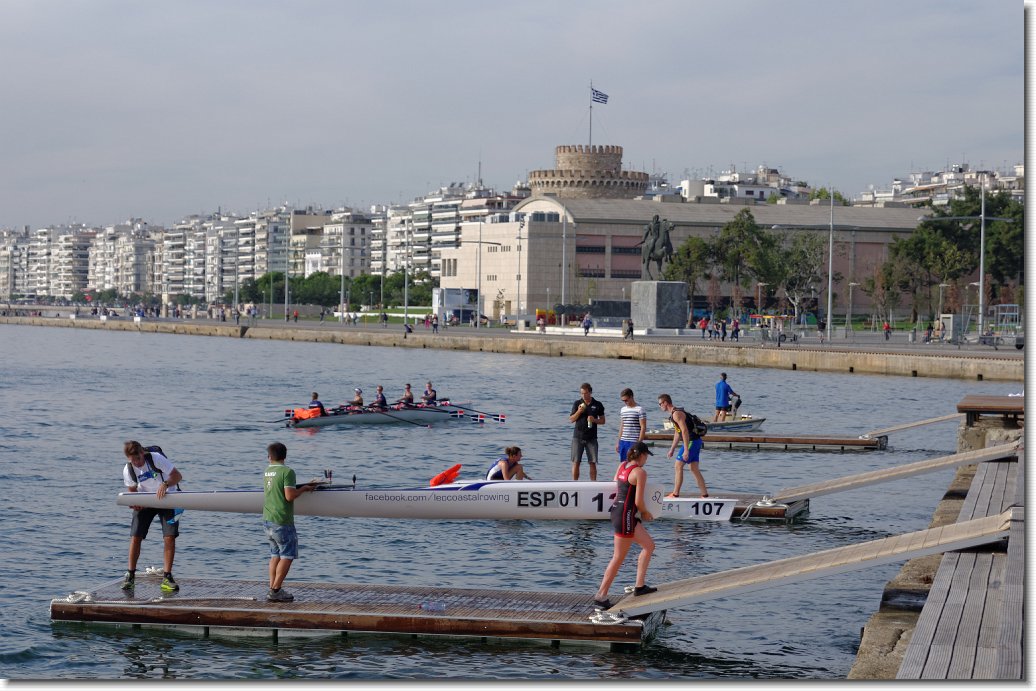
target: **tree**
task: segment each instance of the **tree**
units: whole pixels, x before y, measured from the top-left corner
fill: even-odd
[[[690,236],[676,249],[670,262],[663,271],[662,278],[669,281],[682,281],[688,284],[688,295],[693,313],[694,298],[698,291],[698,283],[702,280],[707,280],[711,278],[712,259],[714,251],[710,243],[703,238],[696,236]]]
[[[767,282],[783,289],[788,302],[793,306],[795,321],[797,323],[805,302],[805,298],[813,293],[814,288],[821,283],[824,251],[826,243],[821,233],[806,231],[790,231],[778,244],[779,268]]]
[[[810,200],[829,200],[831,197],[831,191],[823,187],[812,191],[809,197]],[[851,206],[850,202],[838,191],[834,190],[834,199],[837,204],[843,206]]]
[[[748,282],[753,280],[769,246],[773,245],[772,240],[756,222],[750,210],[746,208],[739,211],[736,216],[721,229],[713,245],[716,262],[723,279],[731,284],[735,308],[740,314],[742,290]]]

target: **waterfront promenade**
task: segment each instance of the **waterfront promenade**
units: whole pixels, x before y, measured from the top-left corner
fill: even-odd
[[[212,336],[335,343],[348,345],[429,348],[463,351],[537,355],[549,357],[593,357],[736,367],[764,367],[777,369],[952,378],[976,381],[1024,381],[1024,352],[1011,346],[995,348],[975,343],[958,346],[947,343],[926,344],[909,341],[906,333],[896,333],[888,342],[879,333],[857,332],[849,339],[837,337],[822,345],[814,333],[778,347],[775,343],[761,341],[757,332],[750,332],[739,342],[706,340],[696,331],[678,335],[638,335],[632,340],[624,340],[617,329],[597,329],[584,336],[581,328],[549,327],[546,333],[497,327],[475,329],[464,325],[435,332],[420,325],[407,335],[399,323],[383,327],[373,324],[344,325],[337,322],[257,320],[254,325],[205,319],[107,319],[84,316],[72,319],[67,313],[60,317],[0,317],[0,323],[72,328],[86,328]]]

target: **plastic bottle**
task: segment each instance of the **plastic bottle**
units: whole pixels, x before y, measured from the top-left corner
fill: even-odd
[[[441,612],[445,611],[447,607],[445,602],[439,601],[427,601],[420,604],[419,608],[426,611],[437,612]]]

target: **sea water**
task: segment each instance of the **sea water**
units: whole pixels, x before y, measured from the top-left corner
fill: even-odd
[[[692,412],[710,419],[720,366],[508,355],[3,325],[0,329],[0,394],[7,405],[0,421],[0,506],[5,538],[0,563],[0,677],[12,679],[141,679],[580,680],[845,678],[855,658],[862,627],[879,606],[883,586],[900,568],[896,563],[671,609],[658,637],[640,652],[618,654],[605,647],[506,640],[366,635],[296,638],[200,636],[178,631],[51,622],[49,600],[117,578],[125,571],[130,511],[114,504],[122,485],[123,440],[162,445],[183,473],[185,489],[260,488],[268,443],[282,441],[301,482],[333,469],[335,482],[380,488],[423,486],[441,470],[462,462],[461,478],[479,477],[506,446],[521,446],[526,467],[535,479],[570,479],[568,415],[584,381],[607,409],[600,429],[601,480],[615,473],[620,390],[631,386],[653,429],[663,424],[655,398],[664,392]],[[300,555],[286,582],[347,582],[594,593],[613,548],[608,521],[422,521],[299,517]],[[807,516],[791,524],[656,521],[647,527],[658,544],[647,582],[657,584],[925,528],[954,474],[948,470],[815,499]],[[742,411],[766,418],[765,433],[850,435],[950,413],[966,394],[1005,395],[1022,385],[727,367],[729,382],[744,400]],[[704,451],[700,467],[714,495],[726,490],[766,492],[954,453],[956,424],[950,421],[895,433],[886,452]],[[430,378],[440,394],[484,412],[506,414],[506,423],[447,422],[427,428],[408,424],[293,430],[281,423],[284,408],[305,404],[315,390],[327,406],[347,401],[353,388],[383,385],[390,401],[410,382],[419,392]],[[259,516],[187,511],[181,517],[174,573],[179,577],[264,580],[269,555]],[[671,483],[673,471],[662,444],[645,466],[653,482]],[[157,523],[143,546],[139,569],[162,564]],[[635,548],[613,588],[613,597],[634,580]]]

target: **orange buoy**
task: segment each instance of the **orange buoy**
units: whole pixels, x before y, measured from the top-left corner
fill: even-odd
[[[430,486],[436,486],[453,482],[459,474],[462,464],[457,464],[433,477],[430,481]]]

